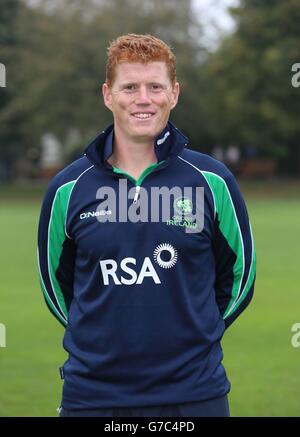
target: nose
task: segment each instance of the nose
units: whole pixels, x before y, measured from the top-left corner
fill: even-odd
[[[146,105],[151,103],[151,100],[149,95],[149,91],[146,86],[140,86],[136,98],[135,103],[141,105]]]

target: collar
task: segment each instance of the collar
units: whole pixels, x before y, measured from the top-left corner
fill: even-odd
[[[188,143],[188,138],[182,133],[169,121],[166,126],[160,134],[156,137],[154,144],[154,149],[158,162],[165,160],[168,162],[180,153]],[[99,167],[109,167],[107,160],[113,151],[113,145],[114,125],[112,124],[94,138],[94,140],[85,148],[85,154],[92,163],[93,164]]]

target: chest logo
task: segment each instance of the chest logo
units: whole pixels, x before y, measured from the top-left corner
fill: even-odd
[[[192,202],[189,198],[185,197],[180,197],[176,199],[174,203],[174,208],[177,213],[181,215],[186,215],[191,214],[193,210],[193,206]]]
[[[193,204],[191,199],[184,196],[182,196],[175,199],[173,206],[175,215],[171,219],[167,220],[166,224],[170,226],[179,226],[190,230],[197,229],[197,221],[195,220],[195,216],[193,216]]]
[[[177,260],[177,251],[173,246],[169,244],[164,243],[157,246],[157,247],[154,251],[154,259],[157,264],[161,267],[165,269],[168,269],[172,267],[176,264]],[[170,258],[168,259],[162,259],[163,254],[168,254],[166,255]]]
[[[126,257],[121,260],[119,264],[115,259],[107,259],[99,261],[104,285],[108,285],[112,282],[116,285],[125,285],[142,284],[146,278],[151,278],[155,284],[161,284],[160,278],[150,257],[145,257],[139,271],[136,270],[137,260],[132,257]],[[158,264],[158,266],[164,269],[169,269],[175,266],[178,256],[177,250],[170,244],[166,243],[162,243],[156,247],[153,253],[154,262]],[[124,273],[127,276],[123,276]]]

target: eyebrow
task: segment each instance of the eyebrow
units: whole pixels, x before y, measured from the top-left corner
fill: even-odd
[[[121,83],[120,86],[121,87],[131,86],[134,85],[138,85],[138,83],[136,82],[123,82],[125,83]]]
[[[124,88],[128,86],[137,86],[140,84],[137,82],[124,82],[119,85],[119,88]],[[167,85],[159,81],[150,81],[152,82],[148,82],[147,85],[159,85],[164,88],[167,88]]]

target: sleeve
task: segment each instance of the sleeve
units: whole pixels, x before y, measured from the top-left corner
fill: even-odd
[[[214,182],[215,222],[215,234],[213,244],[213,249],[215,258],[216,274],[215,285],[216,301],[225,323],[226,328],[236,319],[249,303],[253,295],[256,272],[256,257],[252,231],[246,207],[244,200],[233,175],[231,173],[225,178],[218,178]]]
[[[73,241],[68,235],[66,229],[66,221],[69,202],[70,197],[75,181],[72,181],[59,185],[54,178],[48,189],[43,202],[41,210],[38,231],[38,260],[39,276],[41,287],[47,306],[51,312],[64,327],[68,322],[68,315],[73,295],[73,285],[75,254],[75,246]]]

